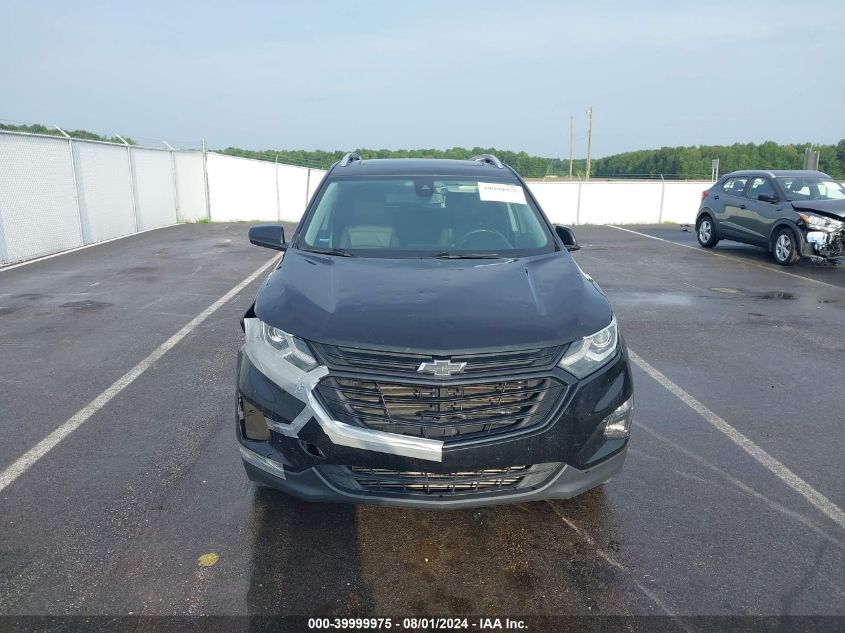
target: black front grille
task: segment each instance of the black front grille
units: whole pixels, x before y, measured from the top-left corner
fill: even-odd
[[[332,368],[354,371],[371,372],[382,374],[416,376],[422,363],[426,363],[439,358],[436,356],[361,349],[311,343],[323,363]],[[518,371],[529,371],[552,366],[558,358],[563,346],[511,351],[458,355],[447,357],[454,363],[467,363],[460,376],[481,375],[488,373],[512,373]]]
[[[506,468],[466,471],[451,473],[436,473],[355,467],[349,467],[350,477],[361,487],[372,492],[388,492],[426,494],[446,494],[480,492],[489,492],[514,488],[518,486],[531,466],[514,466]]]
[[[361,425],[381,431],[426,438],[443,439],[491,434],[499,431],[536,425],[543,423],[566,388],[563,384],[551,378],[524,378],[505,381],[447,385],[409,384],[354,378],[329,376],[318,384],[317,391],[334,416],[341,422]]]

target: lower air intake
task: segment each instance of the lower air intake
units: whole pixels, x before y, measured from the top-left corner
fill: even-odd
[[[349,467],[352,479],[361,487],[372,492],[388,492],[430,494],[446,494],[476,492],[489,492],[514,488],[518,486],[531,466],[516,466],[500,469],[489,469],[448,473],[435,473],[355,467]]]

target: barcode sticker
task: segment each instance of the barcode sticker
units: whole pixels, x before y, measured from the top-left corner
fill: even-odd
[[[480,201],[492,201],[527,205],[524,191],[521,186],[501,183],[492,183],[478,182],[478,189]]]

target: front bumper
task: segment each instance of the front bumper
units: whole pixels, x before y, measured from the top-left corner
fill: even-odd
[[[603,424],[604,418],[632,396],[631,374],[624,345],[614,360],[581,382],[555,366],[520,375],[549,375],[567,386],[564,393],[543,424],[487,436],[443,441],[388,433],[336,421],[316,396],[316,386],[330,371],[320,366],[292,384],[282,375],[266,376],[275,372],[266,359],[252,359],[245,345],[238,362],[238,414],[237,435],[248,476],[255,481],[305,499],[425,507],[466,507],[549,498],[568,498],[609,480],[623,466],[628,439],[606,439]],[[427,491],[363,489],[343,469],[371,469],[438,478],[512,468],[531,468],[532,475],[500,490],[494,486],[469,490]],[[262,416],[271,432],[268,441],[249,440],[244,433],[244,407]]]
[[[256,458],[257,454],[241,446],[246,472],[252,481],[307,501],[355,503],[401,507],[454,509],[480,507],[510,503],[520,503],[550,499],[567,499],[583,493],[610,480],[621,471],[627,452],[626,445],[621,450],[593,467],[582,470],[563,464],[556,464],[552,475],[541,485],[496,492],[480,492],[432,494],[390,494],[356,491],[337,484],[337,479],[325,474],[324,468],[317,466],[298,472],[286,472],[281,476],[277,463],[271,460]]]
[[[818,231],[802,229],[802,237],[801,254],[811,259],[834,260],[845,259],[845,230],[834,232]]]

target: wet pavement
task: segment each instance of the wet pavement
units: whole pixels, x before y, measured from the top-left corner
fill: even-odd
[[[845,267],[798,266],[785,273],[752,248],[722,244],[712,254],[693,248],[695,236],[676,227],[630,227],[644,235],[606,227],[579,227],[577,261],[608,292],[630,350],[681,390],[674,393],[636,365],[636,416],[629,457],[619,478],[576,499],[447,512],[303,503],[249,484],[236,449],[231,414],[235,357],[242,335],[237,323],[264,275],[244,288],[0,492],[0,614],[279,614],[327,616],[458,614],[845,615],[845,465],[843,369],[845,365]],[[164,229],[0,272],[0,473],[205,309],[268,261],[272,252],[248,245],[245,225],[193,225]],[[808,486],[785,481],[688,402],[699,402]],[[202,567],[199,556],[218,554],[215,564]]]

